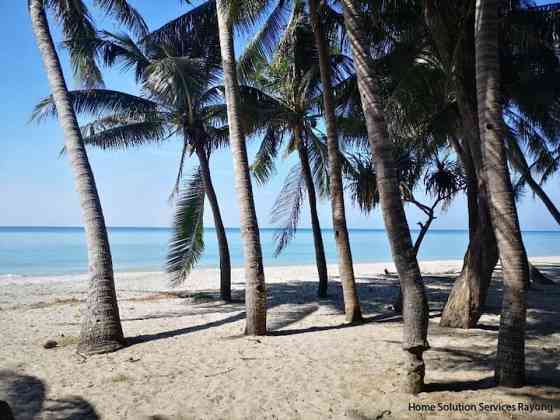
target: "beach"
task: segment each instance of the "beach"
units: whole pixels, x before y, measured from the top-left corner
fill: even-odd
[[[560,414],[560,391],[552,385],[560,383],[560,308],[560,287],[536,285],[529,291],[529,303],[526,354],[529,385],[518,389],[494,388],[492,382],[501,297],[500,269],[496,270],[485,314],[476,329],[462,330],[439,328],[439,315],[462,261],[454,260],[421,262],[430,306],[429,351],[425,353],[428,390],[415,397],[400,393],[402,317],[394,314],[389,306],[398,290],[394,266],[390,263],[355,264],[358,290],[366,322],[352,327],[344,323],[341,288],[335,265],[329,266],[329,300],[316,300],[317,274],[313,265],[266,268],[269,335],[262,337],[244,337],[243,269],[237,268],[231,273],[235,302],[227,304],[219,300],[219,274],[217,269],[196,269],[182,288],[171,289],[163,272],[132,272],[115,274],[122,323],[129,346],[113,354],[85,357],[75,353],[80,324],[80,309],[87,290],[86,275],[35,277],[5,276],[0,285],[0,322],[2,333],[0,349],[0,399],[9,401],[18,419],[307,419],[496,418],[558,418]],[[555,282],[560,282],[560,256],[530,259]],[[54,349],[43,348],[49,339],[58,342]]]

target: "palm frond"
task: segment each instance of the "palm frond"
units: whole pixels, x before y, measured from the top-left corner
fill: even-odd
[[[87,87],[103,86],[102,75],[97,64],[97,32],[89,11],[85,3],[81,0],[64,1],[62,0],[45,0],[45,7],[53,12],[56,19],[61,26],[64,39],[63,44],[69,51],[70,59],[74,73]]]
[[[294,1],[286,0],[278,0],[270,13],[264,22],[260,25],[260,29],[246,45],[243,53],[238,60],[237,64],[238,68],[238,73],[240,80],[251,80],[259,67],[267,63],[271,58],[276,49],[293,12]]]
[[[306,129],[306,146],[311,168],[314,184],[319,197],[325,198],[329,196],[330,188],[330,179],[328,167],[328,152],[326,142],[326,140],[320,138],[314,133],[312,129]]]
[[[301,166],[298,164],[291,169],[286,178],[283,186],[273,206],[271,213],[271,223],[281,227],[274,233],[274,238],[277,244],[274,253],[275,257],[279,255],[287,246],[296,233],[301,211],[303,204],[303,196],[305,189],[305,183]]]
[[[117,116],[127,119],[138,119],[153,116],[158,110],[158,104],[148,99],[122,92],[104,89],[90,89],[88,90],[79,90],[67,92],[74,109],[77,114],[99,118],[110,115]],[[53,100],[52,95],[39,102],[32,113],[31,121],[41,122],[48,118],[55,118],[58,114]]]
[[[284,135],[282,131],[277,132],[274,127],[269,127],[266,132],[262,140],[254,162],[251,166],[251,171],[257,182],[261,185],[265,185],[276,172],[275,162],[284,137]]]
[[[158,45],[169,55],[179,57],[183,56],[194,57],[205,57],[207,62],[217,66],[221,64],[216,8],[216,4],[215,0],[211,0],[200,3],[200,5],[193,7],[184,14],[155,30],[142,39],[141,43],[145,45]]]
[[[154,121],[144,121],[113,127],[86,137],[84,139],[84,143],[88,146],[93,146],[104,150],[109,149],[124,150],[148,144],[157,144],[171,137],[175,133],[161,121]]]
[[[145,36],[148,32],[148,27],[140,13],[125,0],[95,0],[95,4],[102,9],[109,15],[116,19],[120,23],[132,30],[139,37]]]
[[[205,191],[203,185],[201,172],[199,168],[193,174],[191,178],[186,182],[177,202],[173,226],[173,235],[170,242],[166,262],[166,271],[170,276],[170,283],[173,287],[182,284],[186,280],[202,254],[204,248],[203,231],[203,222]]]
[[[138,45],[127,33],[115,33],[103,31],[100,36],[98,49],[105,65],[111,67],[119,63],[121,71],[125,71],[134,70],[136,82],[142,81],[145,69],[150,65],[151,61],[146,49],[143,45]]]
[[[368,214],[376,207],[379,202],[379,193],[377,187],[377,182],[376,173],[373,161],[370,156],[352,155],[348,158],[351,165],[345,173],[345,176],[352,201],[355,202],[363,213]]]

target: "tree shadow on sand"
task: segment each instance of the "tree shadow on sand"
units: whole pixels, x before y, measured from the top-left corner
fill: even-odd
[[[319,316],[340,315],[344,313],[342,289],[339,282],[330,282],[328,299],[317,300],[317,285],[315,281],[290,281],[268,285],[268,335],[283,336],[359,327],[379,323],[402,323],[402,317],[388,309],[399,291],[398,277],[390,275],[368,275],[359,277],[357,286],[365,321],[360,324],[350,324],[322,325],[297,328],[292,325],[315,313]],[[472,340],[468,348],[458,346],[433,347],[429,353],[436,356],[429,358],[429,370],[451,372],[455,370],[476,371],[491,373],[494,365],[498,325],[495,321],[483,320],[477,328],[468,330],[441,328],[436,320],[430,323],[430,338],[442,337]],[[170,331],[133,337],[129,341],[134,344],[186,334],[232,323],[240,323],[245,317],[242,291],[234,290],[234,303],[219,302],[219,291],[211,290],[200,292],[204,299],[191,299],[182,311],[155,314],[150,317],[187,317],[199,314],[221,313],[227,316],[219,320]],[[539,286],[529,290],[527,336],[531,339],[557,333],[559,329],[559,317],[560,286]],[[528,383],[545,387],[560,383],[559,354],[550,349],[527,346],[527,357]],[[431,318],[437,318],[446,302],[456,274],[424,276]],[[472,381],[456,381],[428,384],[430,392],[476,390],[486,389],[495,386],[493,378],[487,375]],[[490,289],[485,313],[499,315],[501,309],[502,291],[499,269]],[[560,266],[538,266],[541,271],[555,282],[560,282]],[[551,393],[557,392],[557,388],[551,388]]]
[[[483,318],[477,327],[469,330],[445,328],[439,327],[438,323],[431,323],[429,333],[431,339],[444,338],[449,342],[449,338],[470,339],[468,347],[458,343],[457,346],[432,347],[429,353],[429,368],[433,371],[449,373],[458,372],[479,372],[487,375],[480,379],[473,380],[440,382],[428,384],[427,392],[454,392],[492,388],[496,386],[492,373],[495,365],[497,337],[499,329],[499,319],[488,320]],[[560,354],[556,346],[547,345],[540,341],[538,345],[529,343],[526,347],[527,386],[518,390],[504,389],[499,388],[504,394],[530,400],[532,402],[549,404],[556,410],[560,410]],[[556,285],[536,285],[528,291],[527,340],[538,340],[560,331],[560,287]],[[500,315],[502,296],[502,283],[495,279],[490,288],[485,314]],[[539,270],[557,283],[560,279],[560,266],[538,266]],[[498,269],[494,276],[499,280],[501,273]]]
[[[0,370],[0,400],[7,402],[16,420],[37,420],[41,419],[58,420],[96,420],[100,418],[96,412],[93,406],[81,397],[73,396],[61,399],[46,399],[46,385],[39,379],[35,377],[27,375],[22,375],[9,370]],[[4,419],[3,415],[9,418],[6,413],[0,413],[0,418]]]
[[[344,324],[285,330],[284,329],[320,310],[322,315],[344,315],[344,305],[341,285],[337,282],[330,282],[328,298],[319,300],[317,296],[317,282],[296,280],[283,283],[274,283],[267,286],[268,301],[267,328],[270,335],[290,335],[353,327],[354,325]],[[177,292],[177,298],[185,298],[185,309],[167,312],[160,312],[132,318],[122,318],[124,322],[153,319],[192,317],[198,315],[221,313],[227,316],[219,320],[160,333],[142,335],[128,338],[129,345],[133,345],[150,341],[164,339],[200,331],[233,323],[240,322],[245,319],[244,292],[239,290],[233,290],[233,303],[220,302],[219,291],[213,290],[206,290],[188,294]],[[363,323],[378,322],[400,322],[403,318],[385,308],[397,290],[381,275],[378,279],[358,284],[358,290],[365,319]]]

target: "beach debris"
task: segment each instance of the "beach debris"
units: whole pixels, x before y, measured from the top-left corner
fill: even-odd
[[[140,361],[142,359],[138,358],[131,357],[127,359],[127,361],[132,363]]]
[[[234,370],[234,368],[230,368],[224,371],[219,372],[212,374],[204,375],[204,377],[209,378],[207,377],[212,377],[220,375],[226,374]]]
[[[54,340],[48,340],[43,344],[43,348],[46,349],[50,349],[54,348],[58,346],[58,342]]]

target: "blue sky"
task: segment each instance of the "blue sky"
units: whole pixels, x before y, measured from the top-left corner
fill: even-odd
[[[34,105],[49,93],[47,82],[31,30],[25,1],[0,0],[0,14],[2,21],[0,28],[0,98],[0,112],[2,123],[0,127],[0,226],[42,225],[65,226],[81,225],[78,197],[74,189],[68,162],[58,156],[62,143],[62,133],[55,120],[39,125],[29,124],[28,119]],[[90,155],[108,226],[169,226],[172,220],[173,209],[167,200],[175,179],[179,154],[179,143],[171,139],[166,145],[151,146],[125,152],[111,152],[91,151]],[[226,227],[239,226],[237,204],[233,183],[232,163],[228,151],[215,153],[212,158],[213,176]],[[558,229],[557,225],[541,203],[528,193],[518,206],[523,229]],[[130,1],[146,16],[150,28],[156,28],[185,10],[178,0],[143,1]],[[256,204],[260,227],[270,226],[269,211],[291,164],[287,162],[279,166],[278,174],[267,187],[254,187]],[[465,199],[461,197],[433,223],[435,229],[467,228]],[[347,201],[347,216],[350,228],[383,228],[379,211],[365,216]],[[129,91],[134,91],[134,82],[130,76],[109,71],[106,76],[107,88]],[[545,188],[555,203],[560,203],[560,190],[556,177]],[[324,227],[331,227],[330,205],[325,201],[320,207],[320,218]],[[419,212],[407,206],[408,219],[411,226],[423,218]],[[66,57],[61,54],[70,87],[77,87],[66,64]],[[302,226],[309,226],[309,216],[306,210],[302,215]],[[206,211],[205,224],[212,227],[211,212]],[[101,18],[100,25],[111,30],[110,23]],[[257,144],[249,144],[250,156],[254,155]],[[186,164],[187,172],[194,167],[195,161]]]

